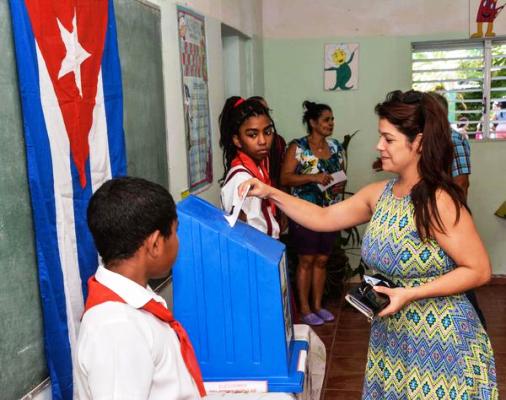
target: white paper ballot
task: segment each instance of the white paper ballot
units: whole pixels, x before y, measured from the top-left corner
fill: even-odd
[[[364,281],[372,286],[376,286],[377,284],[381,282],[381,280],[380,280],[368,275],[364,275],[363,280],[364,278]]]
[[[329,184],[325,185],[318,184],[319,189],[323,192],[324,191],[330,187],[334,185],[344,181],[347,180],[346,173],[345,175],[344,171],[340,170],[331,174],[332,180]]]
[[[239,216],[243,204],[248,192],[249,192],[250,186],[248,185],[242,196],[236,195],[234,195],[234,197],[232,205],[232,213],[229,215],[224,215],[225,218],[228,222],[231,227],[235,227],[234,226]]]

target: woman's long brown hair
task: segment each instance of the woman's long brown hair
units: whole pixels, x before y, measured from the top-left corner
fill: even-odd
[[[416,227],[422,240],[428,239],[436,231],[442,232],[446,231],[437,206],[436,192],[443,189],[450,196],[457,210],[456,222],[460,219],[460,210],[462,206],[468,209],[463,191],[458,185],[453,182],[451,171],[454,149],[451,137],[451,130],[446,112],[436,99],[432,95],[412,90],[404,92],[398,90],[389,93],[384,102],[376,105],[375,110],[380,119],[386,119],[408,138],[410,144],[414,141],[418,134],[422,132],[421,145],[421,157],[417,167],[421,178],[419,182],[413,186],[410,194],[413,201]]]

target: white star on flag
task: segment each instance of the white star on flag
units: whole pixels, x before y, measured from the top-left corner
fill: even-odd
[[[66,49],[66,55],[62,62],[58,76],[58,80],[70,72],[74,72],[75,83],[82,98],[81,73],[80,66],[85,60],[91,56],[81,45],[79,42],[77,34],[76,17],[75,12],[72,23],[73,29],[70,33],[57,18],[57,20],[61,35],[61,37]]]

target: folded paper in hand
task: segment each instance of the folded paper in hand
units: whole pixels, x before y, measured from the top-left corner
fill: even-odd
[[[237,191],[234,195],[234,197],[232,205],[232,213],[229,215],[224,215],[225,218],[228,222],[231,227],[235,227],[234,226],[239,216],[243,204],[248,192],[250,188],[249,184],[241,197],[238,193]]]
[[[317,184],[318,187],[322,192],[326,190],[330,187],[334,185],[347,180],[346,173],[345,175],[344,171],[340,170],[340,171],[335,172],[330,175],[332,179],[330,183],[326,185]]]

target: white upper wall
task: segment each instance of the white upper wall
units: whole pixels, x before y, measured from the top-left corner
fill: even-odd
[[[441,33],[450,32],[464,32],[468,30],[469,12],[469,0],[312,0],[269,0],[264,2],[263,9],[263,34],[265,38],[307,38],[348,36],[394,36],[419,35],[435,32]]]
[[[202,14],[216,19],[234,28],[248,36],[261,36],[262,30],[262,0],[189,0],[176,2],[180,5],[194,9]]]

